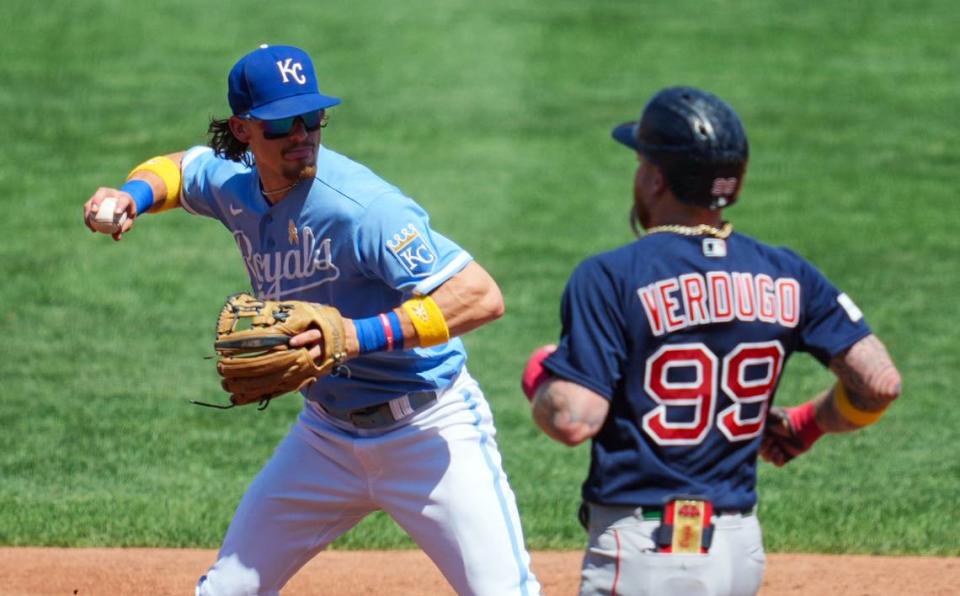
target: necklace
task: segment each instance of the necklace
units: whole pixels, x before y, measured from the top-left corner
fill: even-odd
[[[665,225],[652,227],[646,230],[646,234],[651,234],[661,232],[669,232],[687,236],[709,235],[721,239],[726,239],[733,233],[733,225],[729,222],[724,222],[721,228],[717,228],[706,224],[702,224],[695,226],[673,225]]]
[[[278,194],[289,190],[293,188],[298,184],[299,184],[300,180],[297,181],[287,186],[274,190],[266,191],[268,190],[263,189],[261,182],[261,193],[266,196]]]

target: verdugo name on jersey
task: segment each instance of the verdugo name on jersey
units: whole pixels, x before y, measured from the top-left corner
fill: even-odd
[[[756,321],[770,323],[792,328],[798,326],[800,314],[800,284],[796,279],[785,277],[774,279],[768,275],[745,272],[710,271],[704,275],[692,273],[662,279],[638,289],[637,293],[643,306],[651,332],[655,337],[693,326],[737,320],[747,322]]]

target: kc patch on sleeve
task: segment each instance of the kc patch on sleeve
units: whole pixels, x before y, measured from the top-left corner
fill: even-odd
[[[411,276],[421,276],[431,273],[437,260],[436,253],[431,245],[413,223],[409,223],[385,243],[387,247]]]

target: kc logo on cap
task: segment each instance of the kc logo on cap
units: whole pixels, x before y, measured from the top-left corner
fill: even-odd
[[[302,64],[298,62],[291,64],[293,62],[293,58],[288,58],[284,61],[277,61],[276,64],[283,79],[283,83],[288,83],[288,75],[299,84],[303,85],[307,82],[307,78],[301,74],[302,68]]]
[[[275,46],[263,45],[241,58],[231,69],[228,79],[228,101],[235,116],[247,115],[264,120],[287,118],[328,108],[339,104],[341,100],[335,97],[324,95],[319,92],[314,66],[308,54],[301,49],[293,46]]]

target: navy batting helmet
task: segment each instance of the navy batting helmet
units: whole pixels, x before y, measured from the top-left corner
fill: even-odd
[[[639,120],[622,124],[613,130],[612,135],[618,141],[634,149],[660,168],[670,189],[679,200],[692,205],[714,209],[726,207],[734,203],[740,190],[745,172],[749,151],[746,133],[736,112],[721,99],[707,92],[691,87],[672,87],[660,91],[647,103]]]

